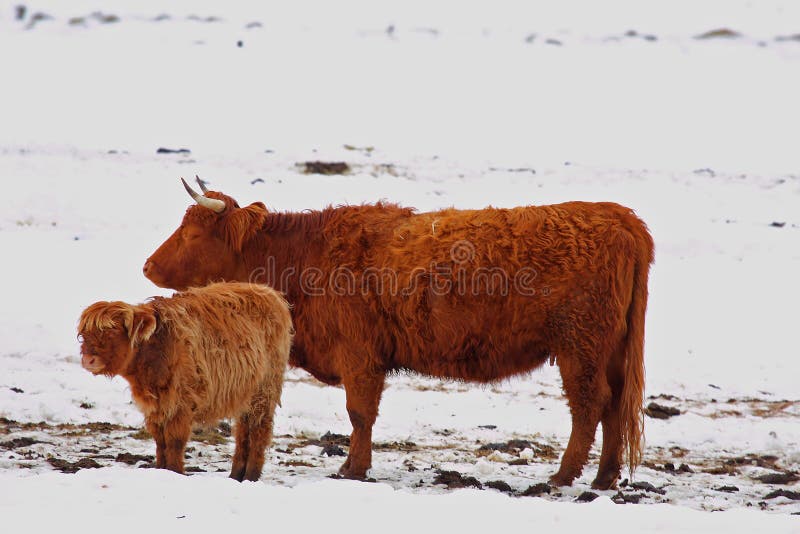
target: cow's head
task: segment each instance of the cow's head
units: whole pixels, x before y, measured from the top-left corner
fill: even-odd
[[[214,281],[248,280],[242,258],[242,248],[262,227],[267,215],[266,207],[258,201],[242,209],[233,198],[218,192],[208,191],[198,177],[203,194],[198,194],[182,179],[184,187],[196,203],[187,210],[179,227],[146,261],[143,268],[145,276],[160,287],[184,290],[190,287],[202,286]]]
[[[156,330],[157,321],[152,309],[148,305],[134,306],[120,301],[108,302],[102,301],[93,304],[84,310],[79,321],[78,332],[81,345],[82,367],[96,375],[101,374],[112,376],[123,373],[128,367],[135,352],[136,347],[150,338]]]

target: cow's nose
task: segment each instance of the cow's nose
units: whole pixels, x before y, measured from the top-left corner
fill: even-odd
[[[149,277],[152,273],[154,269],[154,264],[149,258],[145,263],[143,267],[143,273],[146,277],[150,278]]]

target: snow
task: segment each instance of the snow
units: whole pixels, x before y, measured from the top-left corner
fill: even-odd
[[[0,513],[7,524],[39,531],[60,527],[133,530],[139,517],[161,527],[208,530],[232,522],[341,530],[449,528],[471,531],[549,526],[576,532],[603,524],[620,531],[749,532],[755,524],[772,532],[798,531],[798,501],[763,498],[768,491],[790,486],[760,484],[752,478],[771,471],[757,460],[772,454],[785,471],[800,470],[797,309],[800,298],[800,155],[795,146],[800,119],[800,41],[782,38],[798,33],[800,4],[786,0],[675,2],[493,2],[484,5],[413,1],[395,5],[351,1],[274,3],[116,2],[41,0],[27,4],[26,21],[14,20],[14,2],[0,2],[0,184],[6,200],[1,211],[0,416],[19,424],[45,422],[45,426],[12,429],[0,442],[22,436],[42,441],[25,449],[0,449]],[[376,443],[415,443],[414,450],[382,449],[374,453],[373,484],[328,480],[343,458],[320,456],[321,447],[300,441],[350,431],[341,388],[322,387],[301,370],[290,370],[276,425],[276,442],[261,482],[237,484],[224,478],[232,446],[197,443],[189,462],[208,471],[187,477],[114,463],[117,453],[153,454],[153,443],[129,436],[142,422],[123,380],[93,377],[81,369],[74,329],[81,309],[97,300],[140,301],[161,291],[141,275],[143,260],[175,229],[189,201],[177,178],[196,174],[243,203],[260,200],[273,209],[296,210],[387,199],[423,210],[554,203],[569,200],[612,200],[635,208],[654,234],[657,259],[651,273],[646,342],[647,394],[682,411],[679,417],[646,420],[647,462],[691,465],[694,473],[680,476],[644,466],[635,478],[666,490],[635,505],[616,505],[608,491],[589,504],[574,503],[597,471],[595,457],[574,487],[544,498],[513,498],[491,490],[446,490],[432,483],[434,469],[456,470],[485,482],[502,479],[518,491],[545,479],[557,466],[528,452],[475,455],[480,444],[526,439],[563,451],[571,428],[556,369],[548,367],[512,381],[477,387],[407,375],[390,377],[374,434]],[[76,461],[87,446],[113,455],[103,468],[57,474],[45,460],[49,455]],[[296,163],[315,159],[348,162],[354,171],[346,176],[303,175]],[[701,472],[742,456],[749,460],[731,477]],[[68,434],[98,421],[122,426],[106,433]],[[721,27],[737,31],[738,39],[696,39],[698,35]],[[158,147],[190,148],[191,154],[156,155]],[[117,23],[102,23],[92,12],[118,15]],[[737,494],[714,491],[726,483],[738,486]],[[52,16],[27,28],[37,11]],[[519,456],[531,465],[509,466]]]

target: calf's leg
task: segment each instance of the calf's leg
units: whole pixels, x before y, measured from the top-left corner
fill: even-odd
[[[274,413],[278,400],[264,388],[256,394],[251,402],[249,411],[241,416],[237,422],[236,439],[236,447],[232,469],[230,477],[240,481],[245,480],[256,481],[260,479],[265,459],[265,451],[272,441]]]
[[[165,450],[165,468],[182,474],[184,471],[184,459],[185,447],[191,432],[191,417],[183,414],[178,414],[164,424],[163,431]]]
[[[236,442],[234,454],[232,462],[232,469],[229,477],[241,482],[244,478],[244,476],[247,466],[247,458],[249,454],[249,426],[247,420],[247,414],[243,414],[238,418],[235,429]]]
[[[154,421],[146,420],[145,424],[148,431],[154,438],[156,445],[156,462],[155,464],[156,468],[162,469],[166,467],[166,462],[165,453],[166,445],[164,436],[163,427],[161,424]]]
[[[379,404],[386,375],[383,371],[372,372],[366,370],[342,378],[346,394],[347,410],[351,421],[352,427],[349,455],[339,471],[340,475],[347,478],[360,480],[366,478],[366,472],[371,466],[372,444],[372,428],[377,417]]]

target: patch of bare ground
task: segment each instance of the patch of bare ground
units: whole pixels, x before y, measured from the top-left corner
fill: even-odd
[[[800,465],[789,450],[785,454],[715,449],[704,446],[696,450],[684,443],[668,447],[648,446],[634,481],[622,480],[614,490],[589,492],[589,484],[596,472],[598,447],[593,448],[589,464],[572,488],[552,488],[545,481],[557,469],[564,444],[555,437],[507,435],[503,440],[497,425],[483,425],[480,430],[493,438],[476,441],[476,435],[453,429],[422,427],[413,439],[375,440],[371,479],[410,491],[443,492],[467,488],[501,492],[515,498],[536,497],[555,501],[584,502],[596,495],[607,496],[620,505],[666,502],[706,510],[720,510],[747,506],[776,513],[800,513],[800,502],[793,499],[798,489]],[[105,423],[73,424],[25,423],[0,418],[0,468],[22,468],[37,471],[59,470],[65,473],[112,466],[135,469],[154,467],[154,442],[147,432],[140,428]],[[335,476],[349,449],[350,437],[342,433],[277,434],[263,478],[264,482],[291,485]],[[229,471],[233,444],[230,425],[224,422],[219,425],[195,431],[186,453],[187,474],[225,472]],[[744,399],[737,403],[718,403],[737,411],[761,413],[765,417],[779,417],[796,407],[796,402]],[[683,413],[694,410],[691,403],[674,397],[657,399]],[[683,414],[657,424],[679,425]]]

